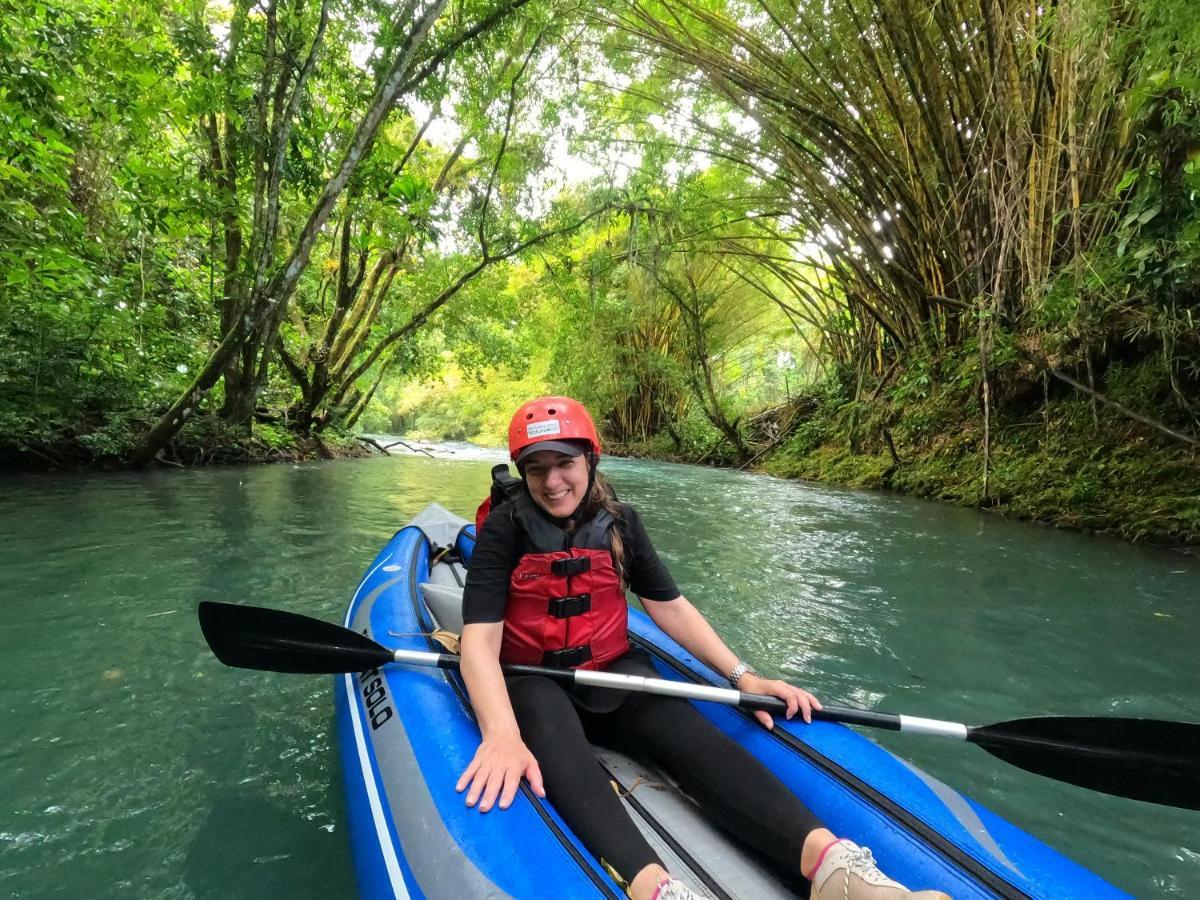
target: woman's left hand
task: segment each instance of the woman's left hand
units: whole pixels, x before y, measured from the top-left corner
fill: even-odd
[[[790,719],[799,711],[805,723],[811,723],[812,710],[821,710],[822,706],[815,696],[804,690],[783,681],[767,679],[752,673],[747,673],[739,679],[738,688],[742,692],[768,695],[778,697],[787,703],[786,719]],[[774,728],[774,720],[770,714],[758,709],[753,715],[768,729]]]

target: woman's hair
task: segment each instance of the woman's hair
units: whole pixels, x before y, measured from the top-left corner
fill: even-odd
[[[612,489],[603,475],[598,471],[594,471],[590,489],[572,519],[581,522],[588,522],[602,509],[608,511],[618,522],[621,517],[621,507]],[[621,580],[622,586],[625,587],[624,549],[619,528],[615,525],[610,529],[611,549],[614,566]],[[589,460],[589,464],[594,466],[595,462]]]

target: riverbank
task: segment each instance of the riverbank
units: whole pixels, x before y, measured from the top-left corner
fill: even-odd
[[[1108,428],[1092,428],[1090,404],[1078,401],[1052,409],[1043,421],[1009,421],[995,424],[991,433],[985,494],[982,427],[924,435],[912,442],[894,438],[896,457],[884,446],[855,450],[848,441],[813,444],[809,436],[795,438],[762,464],[762,472],[868,488],[888,488],[913,496],[995,511],[1010,516],[1083,531],[1115,534],[1130,540],[1200,546],[1200,461],[1185,449],[1138,428],[1110,422]],[[905,417],[896,431],[904,431]]]
[[[317,433],[298,433],[276,423],[256,422],[250,427],[234,427],[215,416],[201,416],[191,420],[161,453],[156,464],[183,468],[197,466],[288,462],[296,463],[317,459],[340,459],[368,457],[378,452],[353,435],[332,429]],[[132,430],[99,430],[84,436],[64,436],[52,443],[28,440],[0,442],[0,469],[32,471],[62,471],[113,470],[127,467],[125,459],[137,436]]]
[[[848,402],[833,392],[805,394],[751,424],[760,430],[750,465],[736,459],[727,443],[706,422],[683,422],[649,440],[635,443],[606,442],[606,452],[616,455],[749,469],[769,475],[868,489],[881,489],[1061,527],[1168,545],[1200,546],[1200,455],[1189,446],[1108,406],[1071,392],[1008,393],[991,419],[986,439],[978,399],[970,390],[923,389],[918,375],[864,401]],[[383,452],[378,442],[330,429],[317,435],[297,434],[276,423],[256,422],[251,430],[230,427],[214,416],[194,419],[160,457],[160,465],[181,467],[359,458]],[[122,440],[106,444],[92,440],[67,440],[51,446],[10,446],[0,450],[0,468],[49,471],[121,468]],[[432,455],[427,447],[404,445],[410,452]]]
[[[905,386],[865,401],[847,402],[836,397],[813,395],[797,398],[779,418],[785,419],[785,437],[745,467],[775,476],[862,488],[883,489],[1056,526],[1162,544],[1200,546],[1200,452],[1156,428],[1076,392],[1049,393],[1039,386],[1038,397],[1008,396],[991,417],[986,435],[977,394],[943,387],[915,395]],[[618,452],[673,461],[739,466],[728,446],[660,437],[622,447]]]

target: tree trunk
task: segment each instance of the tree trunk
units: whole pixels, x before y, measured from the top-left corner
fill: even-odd
[[[261,246],[251,249],[251,257],[256,259],[255,287],[243,316],[230,328],[191,386],[155,424],[129,456],[134,465],[146,465],[171,440],[219,378],[227,364],[246,347],[252,360],[274,341],[288,303],[309,260],[314,245],[336,203],[368,151],[400,92],[411,85],[405,77],[418,48],[422,45],[448,0],[435,0],[416,21],[377,89],[367,113],[362,118],[335,174],[328,180],[298,237],[289,258],[268,277],[278,226],[278,195],[281,164],[272,174],[264,232],[257,236]],[[242,415],[248,403],[252,414],[258,379],[264,377],[267,358],[264,354],[260,368],[242,363],[241,373],[251,384],[238,386],[235,415]],[[505,17],[527,0],[515,0],[463,35],[476,35]],[[323,4],[321,24],[304,70],[311,71],[324,27],[327,4]],[[304,79],[298,78],[287,114],[293,118]],[[278,129],[280,160],[285,149],[289,125],[285,120]]]
[[[241,327],[234,327],[225,337],[188,388],[160,418],[130,455],[130,461],[138,466],[147,464],[156,458],[158,454],[176,434],[221,376],[225,365],[241,347],[243,336]]]
[[[256,403],[259,388],[256,382],[254,347],[247,342],[225,368],[223,373],[224,399],[220,415],[229,422],[236,425],[246,425],[251,421]]]

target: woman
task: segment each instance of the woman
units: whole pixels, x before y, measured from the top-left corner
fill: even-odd
[[[786,870],[798,870],[812,880],[812,898],[895,900],[902,897],[945,898],[939,891],[912,894],[877,870],[868,851],[834,836],[756,758],[706,720],[690,703],[676,698],[605,690],[569,689],[540,676],[503,677],[500,662],[594,668],[631,674],[657,675],[648,657],[628,645],[625,588],[635,592],[658,627],[741,690],[776,696],[787,702],[787,718],[800,713],[806,723],[820,704],[810,693],[781,681],[762,678],[732,652],[679,590],[655,552],[636,511],[617,500],[596,468],[601,449],[593,420],[578,402],[565,397],[544,397],[522,405],[509,424],[509,448],[525,488],[490,512],[479,533],[465,588],[461,668],[482,733],[481,745],[456,787],[478,811],[509,807],[523,777],[538,796],[547,797],[588,848],[625,886],[632,900],[686,900],[696,895],[670,875],[631,821],[591,752],[589,741],[645,754],[671,770],[684,789],[734,835],[762,850]],[[768,713],[755,713],[765,727],[774,727]]]

